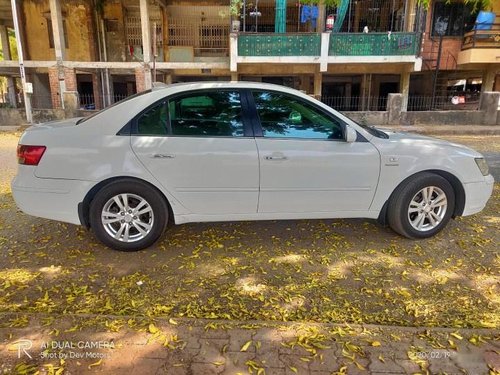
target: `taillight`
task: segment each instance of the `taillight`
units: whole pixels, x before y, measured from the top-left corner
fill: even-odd
[[[38,165],[46,149],[46,146],[21,145],[20,145],[18,145],[17,150],[17,156],[19,164],[28,165],[34,165],[34,166]]]

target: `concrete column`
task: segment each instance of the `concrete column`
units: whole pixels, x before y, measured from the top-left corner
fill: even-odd
[[[232,72],[236,72],[237,70],[238,47],[238,34],[236,33],[231,33],[230,36],[230,71]]]
[[[408,32],[413,32],[413,26],[415,22],[417,5],[417,0],[406,0],[406,6],[404,20],[404,30]]]
[[[479,110],[484,112],[483,121],[483,125],[494,125],[497,123],[498,111],[498,107],[500,99],[500,92],[482,92],[480,97]]]
[[[400,122],[403,102],[404,98],[403,94],[389,94],[388,97],[387,104],[388,124],[391,125],[398,125]]]
[[[316,32],[324,33],[325,29],[326,7],[323,2],[318,5],[318,11],[317,28]]]
[[[322,33],[321,36],[320,65],[320,72],[326,72],[328,69],[329,46],[330,37],[331,33]]]
[[[77,115],[77,111],[79,108],[79,99],[78,92],[76,91],[65,91],[63,94],[64,108],[65,116],[69,118],[76,117]]]
[[[495,66],[491,65],[487,69],[483,71],[482,81],[481,92],[492,91],[493,92],[495,80],[497,67],[496,69]]]
[[[149,64],[151,61],[151,30],[149,16],[148,4],[149,0],[140,0],[140,9],[141,25],[142,33],[143,55],[143,59],[144,63]]]
[[[50,11],[52,26],[54,45],[56,59],[58,63],[62,63],[65,59],[65,43],[64,36],[63,23],[60,2],[59,0],[49,0]]]
[[[10,46],[7,27],[4,25],[0,25],[0,35],[2,47],[3,56],[4,60],[10,60],[12,59],[11,55]],[[7,85],[8,101],[11,106],[15,108],[17,105],[15,90],[15,82],[13,76],[7,76]]]
[[[322,91],[322,73],[320,72],[316,72],[314,75],[314,97],[319,100],[321,99]]]
[[[403,111],[407,111],[408,103],[409,90],[410,80],[410,72],[406,72],[401,73],[400,82],[400,92],[402,95],[402,103],[401,110]]]
[[[239,81],[239,76],[237,72],[231,72],[231,81]]]

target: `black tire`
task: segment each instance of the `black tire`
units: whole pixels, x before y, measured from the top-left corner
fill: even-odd
[[[445,227],[453,214],[455,206],[455,193],[453,188],[447,180],[439,175],[427,172],[424,172],[416,175],[407,181],[401,184],[393,193],[389,201],[388,210],[388,222],[390,227],[396,232],[405,237],[414,239],[427,238],[433,236]],[[435,187],[441,190],[445,195],[447,204],[446,210],[440,211],[440,207],[430,208],[417,207],[417,212],[410,213],[410,203],[416,196],[416,201],[423,197],[422,189],[431,187]],[[433,227],[433,225],[428,217],[430,213],[426,212],[426,209],[442,215],[441,221]],[[413,226],[418,223],[418,218],[416,215],[424,214],[424,219],[422,222],[422,230],[419,230]],[[425,201],[423,199],[421,204],[425,206]],[[432,194],[438,194],[437,190]],[[435,215],[431,218],[435,220]],[[430,201],[434,202],[430,197]]]
[[[152,245],[161,237],[165,230],[168,222],[168,208],[166,200],[160,192],[146,183],[140,181],[129,179],[123,179],[114,181],[100,189],[95,196],[90,204],[89,217],[91,228],[97,238],[105,245],[116,250],[123,251],[137,251],[148,247]],[[119,206],[111,202],[112,198],[121,194],[126,194],[132,210],[137,206],[139,215],[141,210],[138,206],[140,202],[139,198],[145,201],[149,207],[145,206],[149,211],[144,214],[136,216],[131,216],[135,214],[127,214],[127,220],[138,222],[134,219],[138,218],[139,222],[145,217],[144,221],[150,220],[144,225],[149,225],[150,229],[145,229],[141,224],[140,228],[147,234],[140,233],[137,229],[139,226],[131,222],[125,223],[125,219],[112,224],[114,228],[107,224],[106,228],[101,218],[105,205],[111,204],[110,210],[114,208],[113,215],[121,215],[121,212],[117,212]],[[136,239],[129,238],[128,242],[114,238],[111,234],[113,230],[119,231],[122,224],[128,224],[129,230],[126,235],[136,236]],[[119,202],[123,203],[123,199]],[[137,202],[136,206],[133,205]]]

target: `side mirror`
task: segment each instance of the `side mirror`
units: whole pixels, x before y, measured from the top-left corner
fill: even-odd
[[[346,125],[345,128],[345,141],[349,143],[352,143],[356,141],[357,137],[357,133],[355,129],[348,125]]]

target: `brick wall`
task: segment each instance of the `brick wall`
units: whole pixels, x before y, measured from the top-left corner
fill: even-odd
[[[69,68],[64,68],[65,85],[66,91],[77,91],[77,81],[75,69]]]
[[[426,20],[425,34],[422,41],[422,53],[421,55],[424,61],[422,68],[422,70],[435,69],[436,65],[436,61],[431,61],[437,59],[439,42],[439,37],[433,37],[431,34],[433,14],[433,7],[431,3]],[[440,70],[451,70],[456,69],[456,63],[462,44],[463,37],[444,37],[443,39],[440,66]]]
[[[52,104],[53,108],[61,108],[60,86],[59,85],[59,71],[57,67],[48,68],[49,81],[50,89]]]
[[[145,90],[144,73],[145,75],[144,69],[142,68],[136,68],[135,71],[136,88],[137,92],[141,92]]]

